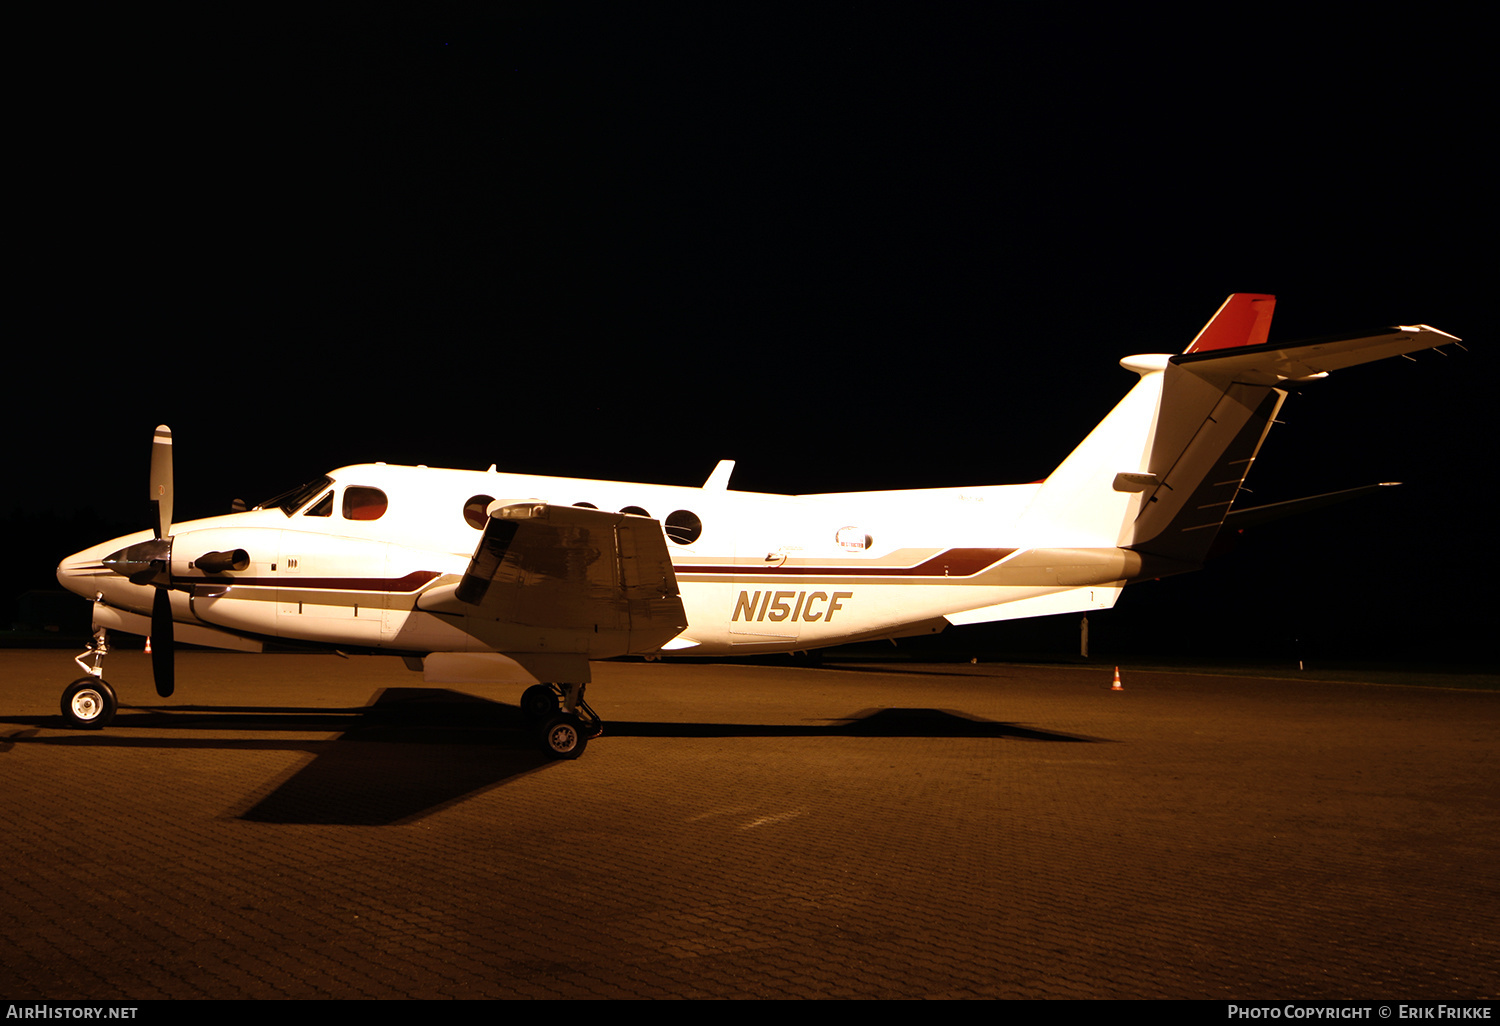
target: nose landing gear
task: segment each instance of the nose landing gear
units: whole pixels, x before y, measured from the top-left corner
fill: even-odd
[[[74,681],[64,690],[61,701],[61,711],[64,718],[72,727],[83,729],[101,729],[112,720],[117,710],[117,698],[112,688],[102,677],[102,661],[109,650],[105,628],[98,627],[88,647],[74,659],[87,675]],[[92,665],[86,662],[92,656]]]

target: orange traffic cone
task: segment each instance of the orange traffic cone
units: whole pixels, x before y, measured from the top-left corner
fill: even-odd
[[[1119,668],[1117,665],[1114,670],[1113,682],[1111,688],[1112,691],[1118,692],[1123,690]]]

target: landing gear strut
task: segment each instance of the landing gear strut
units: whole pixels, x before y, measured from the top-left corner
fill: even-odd
[[[540,725],[540,738],[543,751],[555,759],[575,759],[581,756],[589,740],[603,734],[603,721],[583,699],[585,684],[539,684],[528,688],[523,694],[520,707],[528,719]]]
[[[61,711],[64,718],[72,727],[84,729],[101,729],[111,721],[117,709],[117,700],[114,690],[102,677],[102,661],[109,650],[106,628],[98,627],[84,652],[74,658],[87,675],[72,682],[62,694]],[[88,661],[92,656],[92,666]]]

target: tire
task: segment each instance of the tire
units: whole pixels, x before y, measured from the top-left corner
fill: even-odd
[[[555,717],[547,721],[542,730],[541,740],[544,752],[555,759],[568,760],[577,759],[584,751],[588,738],[580,723],[575,717],[565,715]]]
[[[64,690],[61,701],[62,716],[71,726],[81,729],[101,729],[112,721],[117,709],[117,698],[111,686],[104,679],[90,676],[76,680]]]
[[[538,684],[527,688],[521,697],[520,708],[526,717],[537,722],[544,722],[558,715],[562,709],[558,695],[549,685]]]

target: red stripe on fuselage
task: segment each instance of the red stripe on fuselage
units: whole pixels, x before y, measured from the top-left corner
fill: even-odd
[[[877,577],[911,576],[922,577],[965,577],[974,575],[994,565],[1018,550],[1011,548],[955,548],[940,553],[920,563],[905,567],[873,565],[855,562],[814,565],[687,565],[675,567],[678,577],[701,575],[723,576],[772,575],[776,576]]]

